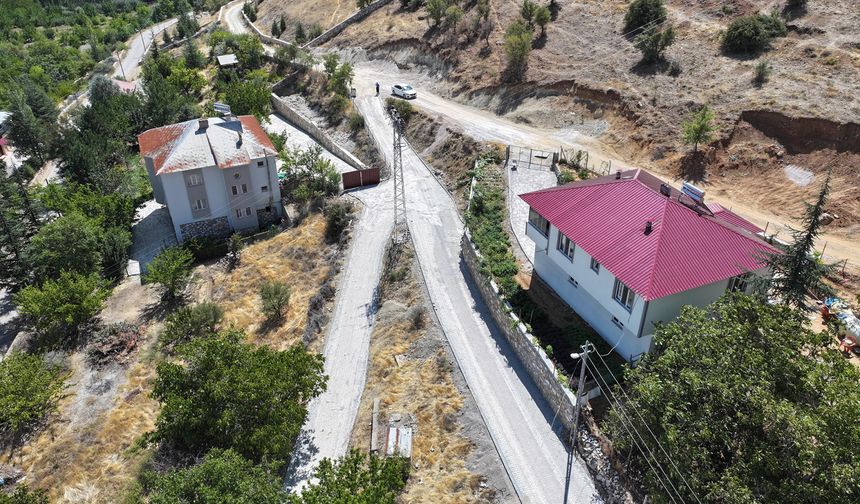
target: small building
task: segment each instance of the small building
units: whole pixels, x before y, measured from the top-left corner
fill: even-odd
[[[178,242],[197,236],[225,237],[236,231],[255,230],[278,221],[282,215],[281,198],[276,167],[277,151],[254,116],[228,116],[223,118],[202,118],[149,130],[138,136],[139,145],[156,201],[167,206]]]
[[[651,349],[656,324],[674,320],[685,305],[708,306],[727,291],[746,291],[750,289],[752,275],[767,275],[764,255],[778,250],[764,240],[758,227],[719,205],[705,203],[703,193],[689,184],[680,192],[644,170],[631,170],[525,194],[520,196],[530,207],[526,233],[535,243],[534,272],[628,361],[636,360]]]
[[[237,57],[233,54],[226,54],[224,55],[217,56],[217,60],[219,67],[224,68],[229,68],[234,67],[238,65],[238,61]]]

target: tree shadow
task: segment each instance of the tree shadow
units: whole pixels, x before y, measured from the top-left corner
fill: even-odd
[[[542,33],[532,41],[532,48],[535,49],[540,49],[544,48],[547,42],[547,37],[546,33]]]
[[[701,182],[706,180],[707,174],[707,165],[708,163],[706,154],[702,149],[689,153],[682,158],[678,174],[679,178],[692,182]]]
[[[268,317],[258,326],[257,333],[261,336],[265,336],[270,334],[279,328],[284,320],[283,315],[278,317]]]
[[[640,60],[631,67],[630,71],[635,74],[642,77],[652,76],[660,74],[664,74],[673,77],[679,76],[682,72],[680,64],[673,60],[667,60],[662,58],[654,62],[645,62],[644,60]]]
[[[523,82],[523,78],[525,75],[528,67],[527,63],[520,65],[513,65],[507,64],[501,75],[501,78],[503,82],[514,84]]]
[[[786,5],[783,8],[781,13],[786,19],[791,20],[797,19],[804,16],[808,13],[807,5],[798,5],[794,6]]]
[[[550,11],[551,17],[551,21],[556,21],[562,9],[561,5],[556,1],[552,0],[548,7]]]
[[[174,298],[170,298],[163,296],[158,300],[147,305],[141,310],[140,318],[142,322],[150,322],[164,319],[175,310],[186,304],[187,299],[181,295]]]

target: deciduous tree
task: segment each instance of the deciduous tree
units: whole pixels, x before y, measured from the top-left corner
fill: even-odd
[[[14,301],[20,312],[42,335],[52,337],[76,336],[81,325],[91,320],[101,309],[102,304],[109,294],[104,282],[96,273],[86,275],[64,271],[55,279],[48,279],[40,286],[28,286],[15,294]]]
[[[15,352],[0,361],[0,442],[11,440],[38,424],[44,417],[56,409],[56,404],[63,387],[63,373],[59,367],[48,363],[40,355]],[[0,503],[4,502],[2,496],[7,494],[0,492]]]
[[[655,353],[646,355],[626,376],[625,392],[615,391],[613,401],[620,401],[629,422],[617,405],[611,411],[610,431],[618,453],[632,453],[634,465],[645,474],[644,483],[655,502],[671,502],[624,426],[631,422],[643,436],[644,443],[667,473],[684,502],[731,504],[777,502],[784,504],[806,504],[813,502],[848,504],[860,500],[860,452],[855,448],[860,431],[860,372],[830,347],[830,335],[812,332],[805,314],[786,306],[771,304],[757,297],[731,293],[708,308],[686,306],[678,319],[655,330]],[[666,452],[656,446],[649,432],[653,432]]]
[[[625,19],[624,31],[632,34],[636,34],[644,28],[657,27],[666,20],[666,10],[662,0],[634,0],[629,4]]]
[[[165,249],[159,253],[148,266],[144,278],[146,282],[160,284],[164,297],[170,300],[175,299],[186,287],[190,279],[193,256],[186,248],[175,246]]]
[[[289,495],[288,504],[322,504],[346,502],[353,504],[394,504],[400,492],[406,484],[410,470],[408,459],[397,457],[384,458],[373,454],[366,456],[357,450],[353,450],[337,462],[327,458],[321,462],[314,475],[317,482],[308,486],[300,495]]]
[[[100,271],[102,263],[102,247],[104,239],[104,231],[97,222],[78,213],[69,213],[43,226],[32,238],[27,248],[27,252],[33,272],[38,279],[56,278],[61,271],[69,271],[86,275]]]
[[[177,447],[192,453],[198,453],[213,448],[232,449],[255,462],[265,461],[282,463],[288,459],[307,414],[306,403],[326,389],[322,355],[308,353],[301,344],[284,351],[276,351],[266,347],[255,347],[242,343],[243,332],[229,331],[218,337],[199,339],[179,348],[179,354],[186,363],[161,362],[158,367],[152,395],[163,405],[151,437],[155,441],[171,442]]]
[[[671,26],[663,30],[655,28],[650,28],[641,32],[634,40],[634,45],[642,54],[642,62],[647,63],[653,63],[658,61],[663,58],[663,52],[675,41],[675,34],[674,30]]]
[[[712,123],[714,115],[711,109],[705,104],[696,112],[691,115],[682,125],[683,133],[683,139],[685,143],[694,145],[694,152],[697,152],[698,144],[710,141],[714,127]]]

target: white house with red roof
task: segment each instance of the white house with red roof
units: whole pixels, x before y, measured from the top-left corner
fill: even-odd
[[[198,236],[224,237],[236,231],[253,230],[277,221],[282,215],[281,198],[276,168],[277,151],[254,116],[227,116],[223,118],[207,118],[191,120],[146,131],[138,137],[140,149],[156,201],[166,205],[169,211],[177,239],[181,241]]]
[[[707,306],[727,291],[747,291],[750,286],[750,276],[768,274],[762,260],[766,253],[777,251],[762,238],[758,227],[719,205],[705,203],[703,194],[690,185],[680,192],[644,170],[629,170],[611,175],[520,195],[530,207],[527,234],[535,243],[534,271],[621,355],[630,361],[649,351],[656,324],[676,319],[684,305]]]

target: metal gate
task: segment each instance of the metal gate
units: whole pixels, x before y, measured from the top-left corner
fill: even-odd
[[[516,165],[517,169],[530,169],[550,171],[554,170],[555,165],[558,160],[558,153],[513,145],[509,145],[506,152],[509,166],[512,168]]]
[[[349,172],[343,172],[342,177],[343,189],[345,190],[377,184],[380,182],[380,168],[370,168],[363,170],[357,170]]]

